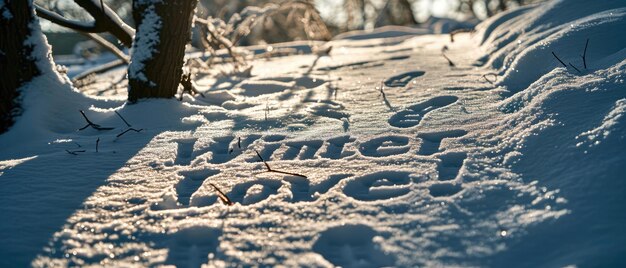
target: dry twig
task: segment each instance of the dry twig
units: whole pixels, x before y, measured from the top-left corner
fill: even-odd
[[[499,76],[495,73],[486,73],[488,74],[483,74],[482,77],[484,79],[491,84],[495,84],[493,83],[497,80],[497,76]],[[491,80],[489,79],[488,76],[491,76],[495,79]]]
[[[78,155],[78,153],[87,152],[84,150],[76,150],[72,151],[68,150],[64,150],[68,153],[74,155]]]
[[[126,133],[130,131],[139,132],[140,132],[144,129],[138,129],[130,128],[126,130],[117,135],[116,134],[116,138],[118,138]]]
[[[84,111],[80,110],[79,110],[81,114],[87,123],[88,124],[78,130],[80,131],[86,129],[87,127],[91,127],[97,130],[111,130],[115,128],[111,127],[103,127],[90,121],[86,115],[85,115]]]
[[[208,184],[210,185],[217,191],[219,199],[226,205],[230,206],[234,204],[228,197],[228,196],[219,189],[215,184],[211,183]]]
[[[279,170],[275,170],[271,168],[269,164],[265,161],[257,150],[254,150],[259,158],[265,165],[267,169],[266,173],[267,172],[271,172],[289,175],[303,177],[303,178],[307,178],[307,176],[301,174],[288,172]]]
[[[551,52],[554,57],[566,68],[567,68],[567,65],[553,52]]]
[[[587,38],[584,50],[583,55],[579,56],[582,58],[585,70],[586,68],[587,70],[586,58],[586,54],[589,41],[589,38]]]
[[[442,51],[442,54],[441,55],[448,61],[449,65],[449,66],[454,67],[455,67],[455,64],[450,60],[452,59],[449,59]]]

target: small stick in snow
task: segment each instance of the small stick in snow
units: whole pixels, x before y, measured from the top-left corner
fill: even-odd
[[[497,74],[495,73],[488,73],[483,75],[482,74],[482,78],[483,78],[488,82],[491,84],[495,84],[494,83],[497,79]],[[493,76],[494,79],[492,80],[489,79],[488,76]]]
[[[259,158],[265,165],[267,169],[267,171],[271,171],[272,170],[268,163],[263,159],[259,152],[256,149],[254,150]]]
[[[86,128],[91,126],[93,128],[97,130],[111,130],[115,128],[111,127],[101,127],[100,125],[96,124],[89,120],[87,116],[86,116],[84,112],[85,111],[79,110],[81,114],[87,123],[87,125],[79,129],[79,131],[82,130],[86,129]]]
[[[566,69],[567,67],[567,66],[553,51],[552,54]]]
[[[587,38],[584,50],[583,55],[579,56],[582,58],[584,66],[584,67],[587,71],[586,58],[586,53],[589,41],[589,38]]]
[[[475,30],[472,28],[462,28],[450,32],[450,42],[454,43],[454,36],[459,33],[467,33],[465,32],[473,33]]]
[[[579,72],[577,73],[581,73],[581,72],[578,68],[573,65],[574,64],[569,63],[569,65],[577,71]]]
[[[192,80],[191,73],[185,73],[181,76],[181,80],[180,83],[183,87],[183,91],[182,91],[180,96],[179,101],[182,101],[183,97],[184,94],[187,93],[192,96],[194,96],[198,94],[205,99],[205,95],[201,92],[198,91],[194,85]]]
[[[307,178],[307,176],[301,174],[288,172],[279,170],[275,170],[271,168],[267,162],[265,161],[257,150],[254,150],[259,158],[265,165],[267,169],[266,173],[267,172],[270,172],[284,174],[288,175],[297,176],[305,178]]]
[[[99,148],[99,142],[100,140],[98,136],[96,143],[96,151],[97,153],[99,151],[98,146]]]
[[[385,104],[389,109],[393,110],[393,108],[390,103],[386,97],[384,90],[384,81],[381,81],[380,87],[380,91],[383,98],[383,100]]]
[[[84,150],[76,150],[74,151],[64,150],[68,153],[74,155],[79,155],[76,153],[87,152]]]
[[[449,59],[442,51],[442,54],[441,55],[448,61],[449,65],[449,66],[454,67],[455,67],[455,64],[450,60],[452,59]]]
[[[74,143],[78,146],[76,147],[81,148],[82,147],[79,143],[75,142]]]
[[[384,81],[381,81],[380,86],[380,90],[382,97],[386,99],[386,96],[384,90]]]
[[[123,122],[128,126],[126,127],[132,127],[122,116],[121,114],[116,111],[114,111],[116,115],[117,113],[118,117],[120,117]]]
[[[228,197],[228,196],[221,191],[215,184],[211,183],[208,184],[210,185],[217,191],[219,199],[226,205],[230,206],[234,204]]]
[[[116,134],[116,138],[118,138],[126,133],[130,131],[139,132],[140,132],[144,129],[138,129],[130,128],[128,129],[117,135]]]

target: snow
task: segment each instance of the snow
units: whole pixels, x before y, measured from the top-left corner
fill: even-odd
[[[198,75],[196,85],[208,98],[186,96],[181,100],[148,100],[127,106],[117,98],[95,98],[72,90],[65,80],[50,73],[33,81],[24,90],[24,113],[9,132],[0,135],[0,215],[0,266],[160,266],[306,266],[328,267],[501,266],[527,267],[546,266],[624,266],[626,183],[624,176],[626,130],[624,122],[626,106],[624,36],[617,35],[626,20],[620,1],[558,1],[512,10],[480,24],[476,33],[459,33],[451,44],[449,36],[403,32],[354,32],[325,44],[334,47],[329,55],[304,54],[255,59],[250,77]],[[86,124],[77,110],[82,109],[93,122],[114,130],[78,129]],[[550,52],[580,68],[581,73],[562,66]],[[140,131],[117,136],[127,127],[115,112]],[[306,177],[270,172],[255,151],[275,170],[306,175]],[[229,207],[219,200],[217,188],[235,204]],[[302,44],[272,44],[274,50],[291,49]],[[443,46],[457,67],[450,67],[441,54]],[[580,56],[589,37],[586,70]],[[481,76],[493,72],[498,77],[493,85]]]
[[[619,99],[615,104],[615,105],[603,120],[601,125],[588,131],[582,133],[575,138],[584,140],[578,143],[577,142],[577,146],[582,146],[586,143],[588,143],[590,147],[600,144],[602,140],[608,138],[611,134],[611,132],[616,130],[622,122],[624,120],[623,117],[626,112],[626,99]]]
[[[143,72],[145,66],[145,62],[153,57],[154,54],[158,52],[157,48],[160,41],[159,36],[159,31],[163,25],[160,17],[156,12],[155,4],[150,4],[145,9],[141,23],[137,32],[137,36],[135,36],[135,41],[131,50],[131,62],[129,66],[128,73],[129,78],[134,79],[138,79],[147,83],[153,87],[157,86],[154,82],[149,80]]]

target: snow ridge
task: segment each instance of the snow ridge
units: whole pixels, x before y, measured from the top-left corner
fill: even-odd
[[[588,142],[590,147],[595,146],[600,144],[602,140],[606,139],[618,126],[619,123],[624,124],[624,117],[626,113],[626,99],[621,99],[616,102],[614,106],[611,110],[602,121],[602,124],[595,128],[588,131],[582,133],[575,138],[584,140],[576,144],[579,147]]]

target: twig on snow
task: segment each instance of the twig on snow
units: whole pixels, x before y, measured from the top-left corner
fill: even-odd
[[[442,52],[442,53],[441,55],[448,61],[449,65],[449,66],[454,67],[455,67],[455,66],[454,62],[450,61],[452,60],[450,59]]]
[[[459,33],[464,33],[469,32],[471,33],[475,31],[473,28],[463,28],[459,29],[452,31],[449,33],[450,37],[450,42],[454,43],[454,36]]]
[[[577,71],[579,72],[577,73],[581,73],[581,72],[578,68],[573,65],[574,64],[569,63],[569,65]]]
[[[128,126],[126,127],[132,127],[132,125],[127,122],[122,116],[121,114],[116,111],[114,111],[116,115],[117,113],[118,117],[120,117],[123,122]]]
[[[81,114],[87,123],[88,124],[78,130],[80,131],[86,129],[87,127],[91,127],[97,130],[111,130],[115,128],[111,127],[103,127],[90,121],[86,115],[85,115],[84,111],[80,110],[79,110]]]
[[[279,170],[275,170],[271,168],[267,162],[265,161],[257,150],[254,150],[259,158],[265,165],[267,169],[266,173],[267,172],[271,172],[289,175],[303,177],[303,178],[307,178],[307,176],[301,174],[288,172]]]
[[[218,194],[219,199],[226,205],[230,206],[234,204],[228,197],[228,196],[221,191],[215,184],[211,183],[208,184],[210,185],[215,189]]]
[[[68,150],[64,150],[68,153],[74,155],[78,155],[78,153],[87,152],[84,150],[76,150],[72,151]]]
[[[484,79],[491,84],[495,84],[493,83],[497,80],[497,76],[499,76],[495,73],[486,73],[488,74],[483,74],[482,77]],[[492,80],[489,79],[488,76],[493,76],[494,79]]]
[[[138,129],[130,128],[126,130],[117,135],[116,134],[116,138],[118,138],[123,135],[130,131],[139,132],[140,132],[144,129]]]
[[[391,105],[387,98],[386,99],[386,95],[384,91],[384,81],[381,81],[380,87],[380,91],[383,98],[383,100],[385,104],[388,108],[392,110],[394,109]]]
[[[553,52],[551,52],[554,57],[566,68],[567,68],[567,65]]]
[[[96,143],[96,152],[99,152],[99,143],[100,139],[98,136]]]
[[[586,54],[589,41],[589,38],[587,38],[584,50],[583,55],[579,56],[582,58],[584,66],[584,67],[587,71],[586,58]]]

